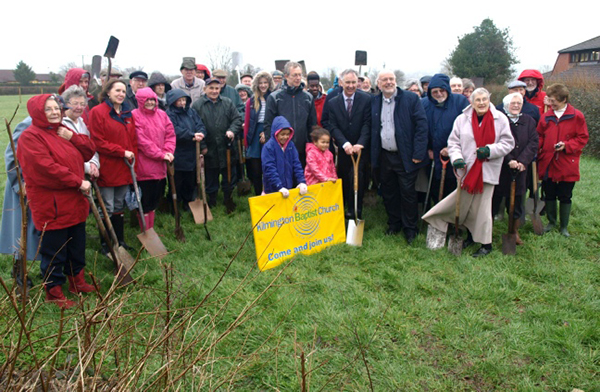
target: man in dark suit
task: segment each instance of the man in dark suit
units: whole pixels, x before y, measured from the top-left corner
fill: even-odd
[[[372,166],[380,173],[381,192],[388,217],[388,228],[385,234],[394,234],[402,230],[409,244],[413,243],[418,231],[418,203],[415,185],[419,169],[428,164],[429,158],[427,153],[428,137],[428,129],[427,118],[422,104],[418,95],[401,89],[397,87],[394,73],[390,71],[381,71],[378,76],[377,84],[382,93],[372,99],[371,112],[372,119],[371,140]]]
[[[364,181],[365,177],[365,164],[368,159],[367,149],[370,142],[371,112],[371,96],[358,89],[358,73],[350,68],[342,72],[340,80],[343,92],[331,99],[328,105],[329,109],[328,129],[331,133],[338,147],[338,177],[343,180],[343,189],[344,203],[346,207],[346,219],[355,219],[354,202],[354,171],[351,156],[356,156],[361,150],[361,157],[358,170],[359,178],[358,204],[356,213],[360,220],[362,216],[362,201],[366,185]]]

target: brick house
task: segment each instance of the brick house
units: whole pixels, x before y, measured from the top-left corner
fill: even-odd
[[[597,78],[600,82],[600,36],[599,36],[570,47],[558,51],[558,56],[551,74],[552,77],[569,78],[577,75]]]

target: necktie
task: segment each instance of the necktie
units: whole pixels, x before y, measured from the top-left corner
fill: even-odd
[[[354,101],[350,98],[348,98],[346,99],[347,103],[347,110],[349,118],[351,116],[352,108],[352,101]]]

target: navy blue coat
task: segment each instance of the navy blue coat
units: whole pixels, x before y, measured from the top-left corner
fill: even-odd
[[[371,96],[365,92],[357,90],[355,94],[350,119],[346,110],[345,101],[346,97],[343,93],[338,95],[331,100],[329,104],[329,116],[327,129],[330,131],[339,149],[347,142],[353,144],[361,144],[367,149],[370,143],[371,117]]]
[[[396,143],[406,171],[412,172],[428,164],[430,160],[427,153],[428,135],[427,117],[420,99],[417,95],[409,91],[403,90],[397,87],[397,94],[395,98],[395,108],[394,112],[395,134]],[[383,98],[383,93],[372,98],[371,105],[372,126],[371,131],[371,156],[373,168],[379,168],[379,159],[381,147],[381,114]],[[422,160],[417,164],[413,163],[412,159]]]
[[[199,115],[191,106],[191,99],[185,91],[180,89],[173,89],[168,92],[166,96],[167,106],[167,113],[170,119],[173,124],[176,136],[176,147],[174,155],[174,166],[176,171],[194,171],[196,168],[196,143],[193,139],[195,133],[203,133],[206,137],[206,129]],[[175,106],[175,102],[182,97],[186,97],[186,104],[185,108],[180,108]],[[201,144],[201,148],[205,147],[204,140]]]
[[[464,95],[452,93],[449,83],[449,77],[444,74],[435,74],[432,78],[429,85],[427,95],[421,100],[427,116],[429,132],[428,148],[433,151],[433,157],[435,165],[435,178],[440,180],[442,167],[439,156],[441,149],[447,146],[447,141],[452,129],[455,120],[469,104],[468,100]],[[448,92],[448,96],[441,106],[437,106],[437,101],[432,97],[431,92],[435,88],[441,88]],[[448,177],[454,176],[452,170],[447,170],[446,175]]]
[[[292,189],[300,183],[305,183],[304,171],[300,163],[297,150],[292,140],[294,131],[287,120],[282,116],[278,116],[274,118],[271,128],[275,130],[273,136],[264,145],[261,156],[262,164],[264,192],[269,193],[277,192],[282,188]],[[282,147],[277,140],[277,135],[281,130],[286,128],[292,129],[292,134],[287,143]]]
[[[262,104],[259,105],[259,109],[257,112],[254,106],[254,98],[250,98],[247,102],[249,108],[247,113],[249,118],[248,125],[248,130],[246,136],[246,142],[249,147],[252,143],[253,139],[259,135],[255,135],[258,123],[258,114],[261,110]],[[265,105],[268,98],[271,93],[270,89],[266,93],[264,97],[265,101]]]

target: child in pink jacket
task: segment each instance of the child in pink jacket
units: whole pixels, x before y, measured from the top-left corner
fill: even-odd
[[[310,133],[312,143],[306,144],[306,158],[305,177],[307,185],[311,185],[327,181],[335,181],[338,179],[333,159],[333,154],[329,151],[330,139],[330,133],[324,128],[317,127]]]

